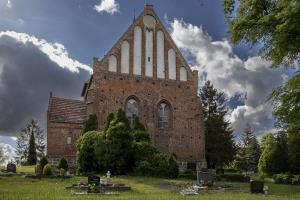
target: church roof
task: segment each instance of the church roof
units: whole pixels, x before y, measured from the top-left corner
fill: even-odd
[[[86,114],[86,104],[82,101],[80,100],[68,99],[50,96],[49,104],[48,109],[48,118],[49,122],[68,123],[81,124],[85,120]]]

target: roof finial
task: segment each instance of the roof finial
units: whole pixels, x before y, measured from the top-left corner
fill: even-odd
[[[133,13],[134,11],[134,15],[133,22],[135,21],[135,7]]]

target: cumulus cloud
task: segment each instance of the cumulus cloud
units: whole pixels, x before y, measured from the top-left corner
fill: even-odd
[[[8,162],[13,161],[14,161],[15,155],[16,157],[15,151],[16,149],[11,145],[3,143],[0,143],[0,148],[2,149],[4,157],[3,163],[0,163],[1,166],[1,164],[5,166],[5,164],[6,166]]]
[[[19,33],[12,31],[3,31],[5,32],[0,32],[0,38],[4,36],[7,36],[16,40],[21,43],[25,44],[30,43],[37,47],[40,51],[44,53],[54,62],[60,66],[60,67],[69,69],[72,72],[79,72],[79,69],[83,69],[91,72],[92,71],[90,67],[75,60],[69,57],[69,55],[67,49],[62,44],[58,43],[50,43],[43,39],[39,39],[34,36],[29,35],[25,33]]]
[[[119,12],[119,4],[114,0],[100,0],[102,1],[98,4],[94,6],[94,8],[97,12],[101,13],[102,12],[106,12],[112,15],[116,12]]]
[[[8,31],[4,32],[0,32],[0,111],[0,135],[12,136],[16,136],[18,131],[32,118],[38,119],[45,129],[46,113],[50,90],[57,96],[69,98],[79,98],[83,83],[90,77],[91,68],[70,57],[65,47],[61,44],[47,42],[46,40],[37,38],[26,34]]]
[[[199,71],[199,86],[203,85],[206,80],[210,80],[216,88],[220,89],[229,97],[240,95],[244,97],[244,104],[234,107],[229,118],[236,133],[242,132],[248,122],[256,131],[263,131],[270,128],[265,125],[270,123],[273,119],[271,106],[266,101],[267,95],[271,92],[273,88],[278,86],[285,80],[284,75],[275,70],[269,68],[270,62],[264,60],[260,57],[253,57],[243,60],[234,53],[231,45],[228,40],[218,41],[214,41],[202,28],[185,22],[181,20],[174,19],[171,25],[171,35],[178,47],[193,57],[195,65],[191,67]]]
[[[10,0],[7,0],[6,6],[7,8],[11,8],[12,6],[12,4]]]

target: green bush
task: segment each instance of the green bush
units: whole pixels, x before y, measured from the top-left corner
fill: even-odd
[[[44,169],[44,166],[49,163],[47,157],[45,156],[43,156],[40,161],[39,163],[40,163],[41,170]]]
[[[275,174],[273,177],[275,183],[278,184],[299,184],[299,177],[297,175],[283,174]]]
[[[35,167],[35,174],[39,174],[37,175],[42,174],[42,170],[41,165],[37,164]]]
[[[146,159],[139,162],[138,163],[135,169],[135,173],[139,175],[146,176],[162,177],[169,178],[177,178],[179,173],[177,161],[175,157],[174,156],[170,156],[168,157],[163,154],[159,153],[154,153],[156,154],[151,154],[151,156]]]
[[[54,174],[53,173],[52,168],[50,164],[46,164],[43,169],[43,174],[47,176]]]
[[[236,173],[239,171],[236,169],[232,168],[228,168],[226,169],[225,167],[224,172],[227,173]]]
[[[63,176],[61,177],[65,176],[66,170],[64,168],[60,168],[60,176]]]
[[[195,171],[188,169],[183,172],[180,172],[179,174],[179,178],[191,179],[196,180],[197,178],[197,173]]]
[[[220,175],[222,179],[226,180],[224,181],[233,182],[249,182],[250,180],[250,178],[249,177],[242,174],[223,174],[225,175]]]
[[[171,178],[177,178],[179,174],[179,170],[177,161],[174,155],[170,155],[172,156],[169,156],[168,163],[168,177]]]
[[[59,169],[63,168],[66,172],[68,169],[68,163],[66,159],[67,158],[61,157],[57,166],[58,170]]]

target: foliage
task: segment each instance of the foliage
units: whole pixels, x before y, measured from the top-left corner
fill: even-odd
[[[43,169],[43,175],[44,175],[48,176],[53,174],[52,168],[50,164],[49,163],[45,165]]]
[[[242,143],[237,152],[234,162],[235,168],[236,168],[242,171],[252,171],[256,172],[257,171],[257,167],[261,152],[260,151],[260,147],[258,143],[257,139],[253,133],[252,128],[248,125],[247,125],[242,136]]]
[[[285,174],[281,173],[282,174],[277,174],[273,175],[274,182],[277,184],[294,184],[292,185],[300,184],[299,179],[300,181],[299,176],[289,174]]]
[[[30,137],[28,151],[27,164],[30,165],[35,165],[37,162],[37,154],[35,145],[35,141],[34,132],[31,132],[31,136]]]
[[[262,153],[259,160],[258,168],[260,175],[264,176],[265,175],[272,175],[273,169],[272,160],[273,162],[273,151],[276,144],[275,141],[274,136],[270,133],[269,133],[262,139],[261,150],[262,148]]]
[[[131,130],[130,124],[126,116],[126,114],[124,110],[120,109],[118,109],[117,114],[115,121],[115,124],[120,122],[124,123],[124,124],[126,128],[126,129]]]
[[[42,174],[43,170],[41,169],[43,169],[40,164],[37,164],[35,167],[35,174]]]
[[[66,158],[65,157],[61,157],[57,166],[58,169],[65,169],[63,170],[67,171],[69,166],[68,167],[68,162]]]
[[[81,173],[88,173],[97,172],[99,171],[98,160],[95,151],[96,146],[99,142],[103,140],[103,133],[95,131],[91,131],[87,132],[78,139],[76,143],[77,153],[77,157],[76,155],[77,161],[78,171]]]
[[[146,130],[146,129],[144,125],[140,122],[138,117],[136,116],[134,116],[133,127],[132,126],[133,130],[147,131]]]
[[[63,168],[60,168],[60,176],[65,176],[66,172],[67,171]]]
[[[235,173],[233,174],[224,174],[220,175],[221,179],[229,182],[248,182],[250,181],[250,177],[246,176],[242,174]]]
[[[83,127],[82,134],[85,134],[86,132],[93,131],[97,131],[98,127],[98,123],[97,116],[96,114],[93,114],[89,115],[89,116],[87,120],[85,120]]]
[[[263,46],[260,50],[262,56],[273,62],[273,66],[286,65],[293,65],[295,61],[299,61],[300,57],[300,29],[299,25],[300,7],[300,0],[275,0],[277,1],[269,0],[224,0],[224,11],[229,21],[229,31],[232,42],[236,44],[238,43],[245,42],[253,46],[263,43]],[[235,16],[229,16],[236,10]],[[238,8],[234,8],[236,4]]]
[[[225,116],[227,115],[228,111],[225,105],[226,101],[225,94],[221,92],[214,88],[210,81],[207,81],[200,91],[200,95],[203,108],[203,112],[205,124],[205,135],[206,159],[208,164],[208,168],[222,167],[226,165],[232,161],[234,157],[236,151],[236,147],[234,141],[233,131],[230,126],[229,122],[225,120]]]
[[[5,160],[4,153],[2,147],[0,147],[0,166]]]
[[[44,156],[40,159],[39,164],[41,168],[42,169],[43,169],[45,165],[49,163],[47,158],[48,157]]]
[[[104,131],[105,133],[107,131],[110,125],[110,124],[114,119],[114,113],[109,113],[108,117],[107,115],[106,125]]]
[[[125,114],[122,110],[118,110],[117,118],[108,117],[108,121],[110,121],[109,126],[104,133],[94,131],[86,133],[80,137],[76,143],[78,170],[80,173],[105,172],[109,170],[114,174],[123,174],[131,172],[134,170],[141,175],[148,175],[170,177],[178,177],[178,167],[176,159],[174,156],[168,157],[162,154],[154,147],[150,143],[149,136],[144,127],[139,121],[136,116],[132,130],[128,124],[128,120],[124,118]]]
[[[15,159],[17,163],[23,165],[27,164],[29,147],[29,141],[32,134],[33,132],[35,140],[36,156],[38,161],[43,155],[44,157],[45,151],[45,138],[43,132],[36,121],[32,119],[26,126],[25,128],[22,128],[17,140],[16,156]]]
[[[296,174],[300,174],[300,131],[296,132],[290,132],[288,135],[288,149],[290,161],[290,168],[291,172]]]
[[[276,118],[277,122],[277,126],[286,129],[288,129],[288,132],[299,132],[300,130],[300,77],[300,73],[298,73],[290,79],[287,83],[273,91],[274,92],[270,95],[269,100],[272,101],[274,109],[274,114]]]
[[[123,174],[131,170],[133,166],[132,161],[133,161],[132,156],[132,146],[133,138],[125,124],[122,122],[118,122],[118,123],[111,126],[109,128],[107,131],[106,140],[107,147],[106,158],[106,167],[110,169],[113,173],[118,174]]]
[[[276,144],[272,153],[272,159],[271,164],[273,165],[272,169],[273,168],[272,174],[283,173],[288,172],[290,168],[289,166],[290,162],[288,161],[290,161],[288,153],[287,134],[283,132],[278,132],[275,139]]]

